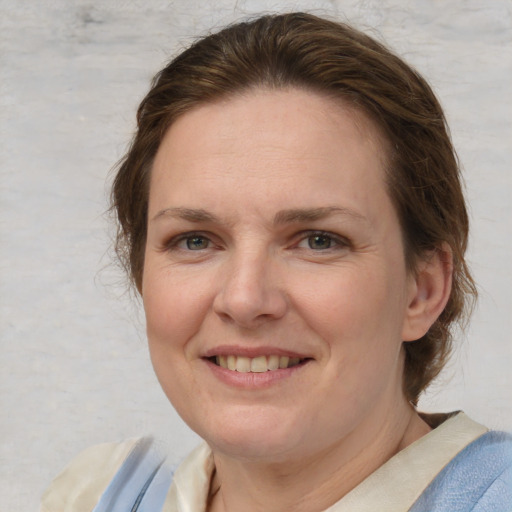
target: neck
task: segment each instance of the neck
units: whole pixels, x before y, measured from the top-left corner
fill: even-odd
[[[216,470],[212,483],[212,495],[209,512],[224,512],[233,510],[276,512],[320,512],[338,501],[395,454],[430,431],[430,427],[425,424],[409,404],[404,404],[401,412],[385,418],[384,422],[371,421],[334,445],[328,447],[320,453],[302,455],[285,463],[266,463],[235,459],[220,453],[213,452]]]

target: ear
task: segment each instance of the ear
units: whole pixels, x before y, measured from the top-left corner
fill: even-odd
[[[443,243],[441,247],[428,252],[419,262],[414,273],[411,272],[409,285],[407,309],[405,315],[402,336],[402,341],[414,341],[424,336],[443,311],[449,299],[452,285],[453,263],[452,252],[448,244]]]

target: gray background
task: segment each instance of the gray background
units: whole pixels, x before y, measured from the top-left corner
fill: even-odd
[[[460,335],[457,352],[446,372],[421,403],[425,410],[462,410],[493,427],[512,430],[511,258],[512,32],[512,2],[508,0],[353,0],[274,2],[266,0],[110,1],[60,0],[46,1],[0,0],[0,346],[0,509],[8,512],[37,510],[39,495],[56,473],[79,451],[90,444],[151,433],[169,442],[171,457],[177,461],[197,442],[166,401],[150,368],[144,336],[144,324],[138,301],[125,291],[122,273],[113,266],[108,252],[112,234],[105,213],[109,170],[122,154],[134,126],[134,112],[152,76],[171,55],[209,28],[218,27],[246,15],[267,11],[304,9],[345,19],[385,40],[430,80],[444,104],[465,173],[473,226],[469,258],[480,287],[481,301],[467,335]]]

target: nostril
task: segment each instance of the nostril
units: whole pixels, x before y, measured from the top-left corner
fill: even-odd
[[[228,286],[218,294],[214,301],[213,306],[214,311],[223,321],[230,321],[238,325],[251,329],[260,325],[265,322],[280,318],[284,315],[287,309],[287,301],[283,293],[279,290],[271,285],[267,286],[261,285],[256,289],[248,287],[241,290],[238,285],[234,288]]]

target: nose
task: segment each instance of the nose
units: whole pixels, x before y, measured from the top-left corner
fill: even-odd
[[[213,309],[223,320],[231,322],[243,328],[253,329],[269,321],[276,320],[284,316],[288,307],[288,303],[285,292],[280,285],[279,271],[269,255],[242,254],[228,260],[222,270],[221,285],[213,303]]]

